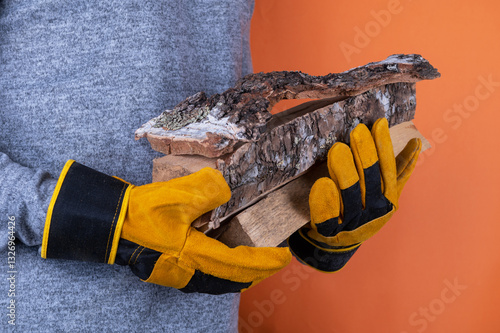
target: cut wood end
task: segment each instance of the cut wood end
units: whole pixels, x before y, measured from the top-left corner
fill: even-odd
[[[410,139],[414,138],[419,138],[422,142],[422,147],[421,152],[431,148],[429,141],[420,133],[412,121],[408,121],[392,126],[390,129],[390,134],[393,146],[395,156],[397,156],[404,148]]]

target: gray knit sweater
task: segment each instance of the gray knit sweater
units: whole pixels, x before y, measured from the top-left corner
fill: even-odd
[[[202,90],[210,94],[223,91],[243,75],[251,72],[249,45],[249,27],[254,0],[192,0],[184,1],[162,0],[22,0],[0,0],[0,235],[1,261],[0,305],[1,331],[43,332],[226,332],[236,329],[239,296],[233,294],[218,296],[182,293],[174,289],[141,282],[127,267],[41,259],[37,251],[42,240],[46,211],[57,178],[66,160],[72,159],[100,171],[139,185],[151,182],[152,159],[157,156],[145,141],[134,141],[134,132],[141,124],[190,95]],[[9,227],[17,239],[14,248],[8,249]]]

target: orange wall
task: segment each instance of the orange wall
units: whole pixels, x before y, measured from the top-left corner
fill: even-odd
[[[298,70],[317,75],[343,71],[373,61],[381,60],[394,53],[420,53],[443,74],[440,79],[417,83],[416,125],[435,147],[424,153],[401,198],[400,209],[382,231],[363,245],[343,271],[332,274],[322,274],[306,268],[294,261],[283,271],[243,294],[240,312],[240,332],[311,332],[360,333],[467,332],[500,333],[500,219],[500,156],[498,142],[500,118],[500,3],[494,1],[378,0],[374,1],[322,0],[257,0],[252,24],[251,37],[255,71]],[[359,31],[367,33],[369,37],[361,39]]]

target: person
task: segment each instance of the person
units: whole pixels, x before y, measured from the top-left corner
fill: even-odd
[[[0,301],[7,314],[4,327],[22,332],[85,331],[218,332],[237,331],[238,291],[245,290],[285,266],[290,260],[289,249],[230,249],[190,228],[189,223],[197,216],[227,201],[230,193],[221,175],[210,169],[165,183],[151,185],[151,161],[156,156],[145,142],[133,142],[133,131],[162,110],[198,91],[219,92],[233,85],[240,76],[251,72],[248,34],[253,1],[136,2],[132,1],[68,2],[53,0],[31,0],[26,2],[3,1],[0,11],[0,64],[0,116],[2,127],[0,142],[0,193],[2,216],[7,227],[0,235],[2,251],[8,253],[8,266],[2,273],[9,295]],[[371,134],[363,124],[351,133],[351,148],[343,144],[335,144],[329,152],[330,179],[321,179],[312,187],[310,199],[312,222],[289,238],[290,248],[299,260],[322,271],[335,271],[342,268],[362,243],[380,229],[396,210],[401,189],[414,168],[420,145],[418,140],[412,140],[397,161],[387,148],[391,148],[387,121],[376,121]],[[71,260],[43,260],[39,257]]]
[[[13,286],[15,295],[0,297],[0,305],[3,310],[1,331],[14,330],[20,332],[119,332],[224,332],[237,330],[239,293],[230,293],[217,296],[200,293],[186,294],[175,289],[141,281],[125,266],[41,258],[39,253],[49,204],[63,166],[71,159],[103,173],[121,178],[137,186],[151,183],[152,160],[160,155],[151,150],[147,142],[134,141],[134,131],[148,120],[200,90],[212,94],[229,88],[242,76],[252,72],[249,44],[249,27],[254,5],[252,0],[141,1],[125,0],[80,1],[42,0],[15,1],[5,0],[0,3],[0,187],[1,217],[4,228],[0,233],[2,253],[7,256],[9,240],[8,222],[12,219],[15,224],[15,273],[8,273],[7,258],[1,268],[5,296]],[[14,325],[8,323],[12,311],[15,319]],[[11,300],[15,302],[14,311],[8,310]],[[14,280],[7,280],[13,274]]]

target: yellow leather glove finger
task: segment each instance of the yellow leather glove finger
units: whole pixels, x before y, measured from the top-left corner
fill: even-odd
[[[387,118],[379,118],[374,124],[371,131],[376,148],[380,166],[380,171],[382,179],[383,192],[385,197],[398,209],[398,200],[399,196],[397,188],[397,183],[396,160],[394,154],[392,142],[390,135]]]
[[[420,138],[414,138],[409,141],[405,147],[395,159],[388,125],[386,118],[382,118],[376,121],[372,129],[372,133],[377,149],[380,162],[380,166],[384,189],[383,188],[384,196],[387,198],[398,208],[398,201],[404,186],[414,170],[422,145]]]
[[[422,147],[422,143],[420,139],[416,138],[410,140],[402,151],[398,155],[396,158],[397,174],[397,185],[398,199],[406,183],[410,177],[415,167]]]
[[[323,228],[330,228],[337,227],[332,223],[323,223],[326,221],[340,216],[340,209],[341,205],[339,191],[335,183],[330,178],[324,177],[317,180],[312,187],[309,196],[309,201],[311,221],[311,225],[313,229],[324,235],[330,235],[335,231],[331,230],[323,230]]]
[[[336,185],[338,190],[342,191],[351,188],[355,191],[357,190],[352,187],[360,183],[359,182],[359,175],[356,168],[351,150],[345,143],[336,142],[329,151],[328,156],[327,163],[330,177]],[[341,222],[345,218],[344,214],[356,211],[360,209],[362,204],[360,196],[359,201],[355,200],[349,200],[345,202],[343,194],[340,197],[341,204],[340,211],[340,218]],[[344,207],[346,204],[350,207]]]
[[[353,156],[359,177],[359,181],[361,194],[361,200],[364,208],[371,202],[366,202],[366,198],[375,198],[380,197],[381,191],[381,182],[380,177],[375,177],[370,174],[365,176],[365,173],[379,173],[379,161],[374,141],[372,136],[365,124],[359,124],[350,132],[350,143]]]

